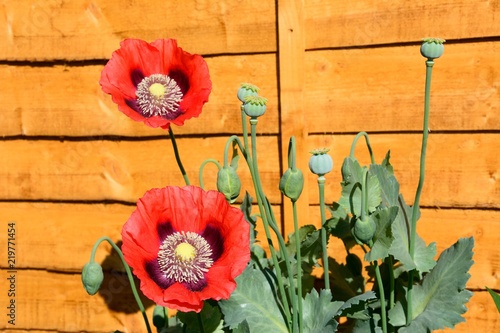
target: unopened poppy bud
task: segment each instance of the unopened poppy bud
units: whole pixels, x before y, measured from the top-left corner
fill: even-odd
[[[421,55],[429,60],[432,60],[438,58],[442,55],[444,51],[444,47],[443,42],[444,44],[445,40],[440,38],[424,38],[420,49]]]
[[[217,176],[217,188],[219,192],[223,193],[228,201],[232,203],[236,200],[240,193],[241,187],[241,182],[238,175],[237,176],[236,170],[232,167],[225,166],[220,169]]]
[[[243,106],[245,114],[250,117],[257,117],[261,116],[265,113],[267,106],[267,99],[263,97],[257,95],[255,96],[248,96],[244,98],[245,102]]]
[[[303,189],[304,183],[304,179],[302,171],[299,169],[294,169],[288,168],[280,180],[279,188],[282,193],[293,201],[296,201],[300,196]]]
[[[375,233],[376,229],[376,224],[373,219],[368,217],[362,218],[356,218],[353,230],[353,234],[357,240],[367,245],[372,239]]]
[[[317,175],[322,176],[331,171],[333,167],[333,161],[331,157],[326,153],[330,150],[327,148],[323,148],[319,149],[316,149],[310,152],[312,155],[309,161],[309,167],[311,172]]]
[[[250,96],[257,96],[258,94],[259,88],[256,86],[252,84],[246,83],[242,83],[237,93],[237,96],[239,100],[243,103],[245,102],[245,97]]]
[[[96,294],[100,287],[102,283],[104,278],[103,271],[101,265],[93,261],[86,264],[83,268],[81,277],[83,285],[88,294],[92,296]]]

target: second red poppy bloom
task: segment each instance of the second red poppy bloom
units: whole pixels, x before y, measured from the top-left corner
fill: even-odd
[[[249,226],[240,210],[229,205],[223,194],[216,191],[205,191],[198,187],[190,186],[180,188],[171,186],[166,188],[150,190],[138,201],[137,208],[124,226],[122,232],[123,245],[122,250],[126,261],[133,269],[134,273],[141,281],[141,291],[156,304],[184,311],[201,311],[204,300],[211,299],[217,300],[227,299],[236,287],[235,277],[242,273],[250,259]]]
[[[143,122],[150,127],[168,129],[170,124],[183,125],[185,120],[200,115],[203,105],[207,102],[212,86],[209,75],[208,67],[204,59],[199,55],[187,53],[177,46],[177,42],[172,39],[160,39],[150,43],[136,39],[125,39],[120,45],[120,49],[115,51],[102,72],[100,81],[103,91],[111,95],[113,100],[118,106],[119,110],[134,120]]]

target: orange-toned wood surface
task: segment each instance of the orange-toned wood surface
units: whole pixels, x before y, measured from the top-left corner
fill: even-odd
[[[141,315],[132,305],[131,296],[120,266],[108,245],[103,245],[96,255],[107,271],[103,292],[91,298],[82,290],[79,271],[88,259],[94,241],[104,234],[119,242],[121,227],[133,210],[135,202],[148,188],[183,184],[166,131],[148,128],[125,117],[99,88],[100,71],[123,38],[139,38],[151,41],[160,38],[176,38],[183,49],[206,56],[214,91],[199,118],[188,120],[183,127],[174,127],[184,165],[193,183],[198,184],[198,169],[204,158],[222,160],[225,141],[231,134],[241,134],[239,104],[235,93],[241,82],[255,83],[269,100],[268,110],[259,122],[259,159],[263,184],[287,235],[292,229],[291,215],[277,188],[281,172],[287,168],[286,151],[290,134],[296,136],[299,159],[306,177],[306,188],[300,202],[302,222],[319,225],[318,196],[315,177],[307,170],[308,151],[318,147],[330,147],[335,170],[327,175],[326,198],[328,203],[339,198],[340,167],[356,132],[367,130],[378,162],[390,149],[394,168],[407,202],[412,203],[417,182],[423,107],[425,60],[419,54],[420,38],[429,36],[446,37],[445,53],[434,65],[426,181],[421,202],[423,215],[417,229],[427,242],[436,241],[439,253],[460,237],[475,236],[474,262],[467,287],[474,292],[465,317],[467,321],[457,326],[455,332],[500,332],[500,317],[484,287],[500,290],[500,254],[496,245],[500,238],[500,63],[498,56],[500,46],[499,1],[387,1],[361,0],[342,3],[324,0],[287,1],[189,0],[185,1],[63,0],[5,0],[0,7],[0,147],[0,309],[9,302],[4,288],[7,275],[6,234],[8,221],[16,221],[17,313],[16,326],[9,326],[2,311],[0,329],[7,332],[75,332],[144,331]],[[204,174],[205,187],[215,189],[216,169],[208,164]],[[251,190],[250,174],[241,161],[239,169],[245,188]],[[359,142],[355,155],[364,163],[369,163],[364,141]],[[330,246],[331,256],[345,257],[340,243],[332,239]]]

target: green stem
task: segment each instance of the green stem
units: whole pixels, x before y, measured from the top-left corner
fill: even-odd
[[[144,306],[140,298],[136,288],[132,273],[130,269],[123,256],[121,249],[107,236],[103,236],[97,240],[93,247],[90,258],[90,262],[95,262],[95,255],[98,247],[103,241],[107,241],[113,248],[119,256],[126,271],[127,276],[136,302],[143,316],[147,329],[148,333],[152,333],[151,329],[145,310]]]
[[[432,72],[434,61],[430,60],[426,60],[426,72],[425,91],[424,110],[423,133],[420,161],[420,169],[419,180],[412,209],[410,238],[409,243],[409,252],[412,259],[414,258],[416,235],[416,227],[419,210],[419,204],[425,176],[425,167],[427,143],[429,131],[430,100],[430,92]],[[409,275],[408,294],[407,301],[408,303],[406,320],[407,326],[412,320],[413,314],[412,297],[414,276],[416,272],[410,270]]]
[[[372,165],[373,164],[375,164],[375,160],[374,156],[370,143],[369,138],[367,133],[363,131],[364,132],[359,132],[354,139],[352,144],[349,157],[352,158],[354,158],[355,154],[356,153],[354,153],[357,142],[361,136],[364,136],[365,138],[366,143],[370,156]]]
[[[205,333],[205,331],[202,318],[201,319],[201,314],[199,313],[197,313],[197,317],[200,330],[201,333]]]
[[[392,310],[395,304],[395,287],[394,266],[393,257],[394,256],[390,255],[387,258],[387,264],[389,268],[388,270],[389,272],[389,285],[390,289],[389,300],[389,306],[388,311]],[[389,326],[388,328],[391,333],[395,330],[393,326]]]
[[[298,315],[297,302],[294,285],[293,276],[288,255],[285,243],[275,221],[273,212],[263,192],[258,169],[257,147],[256,138],[256,127],[258,122],[257,118],[250,118],[251,130],[252,165],[252,177],[259,207],[264,226],[265,233],[268,240],[277,275],[278,285],[283,296],[283,302],[288,305],[282,279],[281,270],[278,264],[277,257],[275,263],[276,252],[273,257],[274,245],[273,247],[269,228],[272,228],[275,233],[280,245],[279,251],[281,256],[284,260],[288,274],[290,286],[288,295],[292,304],[292,326],[293,328],[297,326]],[[284,312],[287,316],[288,321],[289,319],[289,308],[287,305]]]
[[[295,241],[296,245],[297,275],[297,291],[298,313],[300,314],[298,319],[299,327],[299,333],[303,333],[303,320],[302,316],[303,312],[302,303],[302,270],[301,266],[302,262],[301,257],[301,245],[299,229],[298,220],[296,201],[292,201],[293,212]]]
[[[381,311],[382,327],[383,333],[387,333],[387,320],[386,307],[385,294],[384,287],[378,263],[379,262],[375,260],[373,263],[374,265],[377,282],[378,287],[379,289],[380,299]]]
[[[221,166],[217,160],[213,159],[208,159],[204,161],[203,162],[200,167],[199,174],[199,183],[201,188],[204,189],[203,174],[204,167],[209,163],[212,163],[216,165],[219,171],[221,168]]]
[[[182,163],[180,157],[174,134],[171,127],[169,127],[169,133],[171,141],[173,146],[175,158],[179,168],[183,176],[186,185],[190,185],[190,182]]]
[[[323,257],[324,279],[325,289],[330,289],[329,266],[328,260],[327,241],[327,231],[325,226],[326,220],[325,210],[326,210],[325,204],[324,193],[324,185],[326,180],[324,176],[319,176],[317,182],[318,180],[319,195],[320,203],[321,225],[321,237]]]

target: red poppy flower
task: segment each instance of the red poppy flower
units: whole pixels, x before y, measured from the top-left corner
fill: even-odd
[[[118,104],[119,110],[134,120],[143,122],[147,125],[155,128],[160,127],[168,130],[170,123],[182,126],[185,120],[199,115],[211,91],[211,83],[206,62],[200,55],[189,54],[177,46],[177,42],[172,39],[160,39],[150,43],[136,39],[126,39],[120,43],[120,49],[116,50],[101,73],[100,83],[103,91],[111,95],[114,102]]]
[[[235,277],[242,273],[250,259],[249,234],[249,226],[240,210],[229,205],[223,194],[216,191],[205,191],[198,187],[190,186],[181,188],[170,186],[165,188],[149,190],[139,201],[136,209],[124,226],[122,232],[122,249],[125,259],[141,282],[141,289],[145,295],[159,305],[184,311],[201,311],[204,300],[211,299],[217,300],[227,299],[236,287]]]

